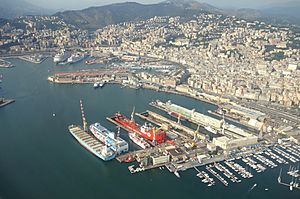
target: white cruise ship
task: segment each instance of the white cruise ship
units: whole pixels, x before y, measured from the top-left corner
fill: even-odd
[[[106,145],[108,146],[119,154],[127,152],[129,148],[127,142],[115,134],[114,132],[110,131],[104,127],[99,123],[95,123],[95,124],[90,125],[90,130],[96,138]]]
[[[75,63],[81,61],[83,58],[84,60],[84,54],[82,53],[75,53],[77,54],[73,54],[68,58],[67,62],[71,64],[71,63]]]
[[[69,56],[69,52],[68,54],[65,50],[62,50],[62,51],[56,54],[53,59],[54,62],[57,63],[63,62],[67,60]]]

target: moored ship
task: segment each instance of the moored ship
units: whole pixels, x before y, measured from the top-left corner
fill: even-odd
[[[71,64],[74,63],[78,62],[84,59],[84,54],[82,53],[75,53],[77,54],[73,54],[68,58],[67,62]]]
[[[143,149],[149,148],[150,146],[150,144],[148,143],[141,137],[135,133],[129,133],[129,137],[132,141]]]
[[[155,127],[148,123],[146,123],[142,126],[137,123],[133,120],[133,113],[131,120],[127,118],[123,115],[119,113],[116,113],[114,117],[112,119],[120,125],[126,128],[134,133],[136,133],[142,137],[155,143],[158,144],[164,143],[166,140],[166,132],[161,129]]]
[[[63,62],[67,60],[69,56],[69,52],[68,54],[65,50],[62,50],[62,51],[56,54],[53,59],[54,62],[57,63]]]
[[[127,142],[115,134],[114,132],[110,131],[104,127],[99,123],[95,123],[95,124],[90,125],[90,130],[96,138],[102,142],[103,143],[111,147],[111,149],[117,152],[117,154],[119,154],[127,152],[129,147]]]
[[[83,130],[80,126],[72,125],[71,124],[68,128],[72,136],[85,148],[97,157],[105,161],[107,161],[111,160],[115,158],[116,154],[111,148],[101,143],[95,138],[87,132]]]

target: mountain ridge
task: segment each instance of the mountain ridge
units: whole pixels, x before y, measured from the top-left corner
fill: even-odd
[[[10,19],[21,16],[28,15],[40,15],[51,14],[54,12],[53,11],[43,8],[36,6],[23,0],[1,0],[0,7],[0,18]]]

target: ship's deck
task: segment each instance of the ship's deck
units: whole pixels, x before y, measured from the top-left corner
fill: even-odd
[[[77,126],[70,126],[69,129],[71,133],[75,136],[81,141],[85,143],[91,150],[93,150],[100,155],[102,150],[104,146],[104,144],[102,143],[94,137],[88,133],[84,131],[81,127]]]

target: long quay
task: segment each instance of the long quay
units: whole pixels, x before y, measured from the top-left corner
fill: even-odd
[[[128,77],[129,73],[130,73],[128,70],[122,69],[111,70],[107,69],[98,70],[94,69],[89,69],[91,70],[82,70],[70,72],[58,72],[53,75],[48,77],[48,81],[55,83],[64,84],[74,84],[91,83],[95,83],[95,82],[104,80],[112,83],[117,81],[116,79],[124,77]]]

